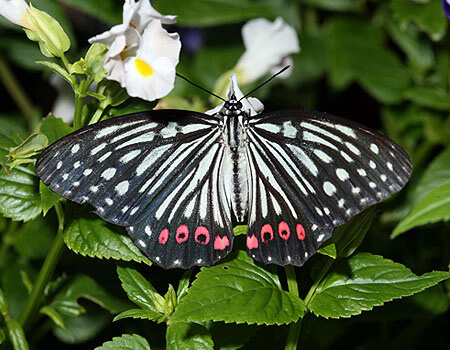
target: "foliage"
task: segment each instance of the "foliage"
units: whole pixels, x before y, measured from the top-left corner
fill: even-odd
[[[381,130],[409,151],[415,167],[410,183],[398,195],[358,215],[336,232],[302,268],[260,266],[238,248],[244,246],[246,226],[235,227],[235,251],[225,260],[210,268],[165,271],[151,264],[121,228],[108,224],[90,213],[91,207],[72,204],[48,189],[36,176],[33,163],[44,147],[80,127],[99,120],[153,108],[156,103],[129,97],[119,84],[106,80],[102,60],[107,48],[102,43],[89,46],[85,39],[95,35],[99,24],[115,25],[121,21],[122,2],[111,0],[32,0],[33,6],[51,15],[36,11],[36,21],[40,21],[41,34],[26,30],[31,41],[0,17],[1,42],[0,75],[8,98],[0,115],[0,349],[35,349],[52,346],[59,349],[75,346],[100,350],[125,349],[250,349],[265,348],[306,349],[347,347],[368,348],[388,343],[392,348],[448,348],[449,280],[450,158],[450,35],[441,0],[293,0],[195,0],[153,0],[155,8],[162,13],[178,15],[178,23],[169,30],[179,32],[185,47],[176,71],[210,90],[234,67],[244,49],[239,31],[246,20],[261,17],[273,20],[281,15],[299,34],[301,52],[292,56],[294,69],[290,78],[278,79],[255,92],[269,110],[288,108],[311,108],[337,114]],[[218,104],[199,90],[179,79],[170,95],[159,101],[158,107],[206,110]],[[74,127],[48,112],[51,107],[49,77],[56,72],[75,92]],[[253,83],[243,87],[244,92],[252,90]],[[46,29],[45,25],[54,29],[53,38]]]

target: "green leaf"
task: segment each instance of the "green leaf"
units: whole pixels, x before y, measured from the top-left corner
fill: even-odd
[[[50,188],[41,181],[40,180],[39,186],[39,190],[41,198],[41,206],[43,211],[43,215],[45,216],[49,210],[55,206],[55,204],[64,199],[64,198],[59,195],[51,190],[50,189]]]
[[[414,190],[413,196],[415,201],[417,202],[434,189],[448,181],[450,178],[450,146],[433,159],[426,169]]]
[[[189,269],[185,271],[180,279],[177,291],[177,303],[179,303],[182,298],[187,294],[190,284],[190,280],[192,275],[193,269]]]
[[[130,309],[119,314],[114,317],[113,321],[117,321],[125,318],[144,319],[154,321],[158,323],[162,323],[166,320],[166,316],[158,312],[152,311],[153,310],[135,309]]]
[[[6,335],[3,329],[0,329],[0,345],[4,343],[6,339]]]
[[[51,61],[37,61],[36,63],[41,65],[46,68],[59,75],[63,78],[74,88],[75,88],[72,76],[63,67],[56,63]]]
[[[175,324],[170,324],[167,329],[166,336],[166,349],[171,350],[187,350],[191,349],[202,350],[214,350],[214,344],[209,333],[207,329],[199,325],[190,323],[177,323]]]
[[[39,312],[42,314],[46,315],[59,327],[66,329],[66,328],[63,317],[62,317],[60,313],[53,308],[49,306],[43,306],[40,310]]]
[[[15,36],[2,32],[2,39],[0,42],[0,49],[5,56],[8,57],[9,61],[14,63],[14,65],[26,70],[37,71],[42,70],[42,67],[36,64],[36,61],[41,60],[44,58],[37,45],[26,38],[22,38]]]
[[[392,233],[391,237],[393,238],[415,227],[442,221],[448,221],[450,218],[450,180],[435,189],[425,196],[414,208],[409,215],[404,218],[396,227]]]
[[[106,114],[107,118],[110,118],[123,115],[134,113],[152,110],[156,105],[155,101],[151,102],[145,101],[141,99],[137,98],[128,98],[127,100],[116,107],[109,109]]]
[[[75,252],[84,256],[129,261],[142,262],[150,266],[152,264],[150,260],[144,256],[141,252],[133,243],[130,237],[115,232],[110,228],[111,226],[101,219],[93,215],[87,215],[86,217],[82,217],[74,220],[66,230],[64,234],[64,239],[68,248]]]
[[[366,253],[359,253],[345,260],[340,261],[328,275],[321,280],[309,305],[309,309],[318,316],[335,318],[348,317],[359,314],[363,311],[372,310],[374,306],[379,306],[389,301],[418,293],[450,277],[448,272],[435,271],[419,276],[415,275],[406,267],[383,257]]]
[[[387,104],[397,103],[402,100],[404,92],[410,83],[409,72],[396,55],[385,46],[385,36],[381,29],[361,20],[349,20],[337,19],[329,21],[327,25],[329,45],[330,78],[333,85],[339,88],[344,88],[353,81],[357,81],[373,96],[378,100]]]
[[[13,350],[28,350],[29,348],[28,342],[27,342],[24,331],[22,327],[19,322],[14,319],[9,319],[5,321],[8,329],[9,338],[13,346]]]
[[[197,27],[214,26],[242,22],[249,19],[259,17],[263,17],[271,19],[275,18],[275,15],[269,6],[249,0],[198,0],[189,2],[188,7],[184,0],[173,0],[169,1],[161,1],[153,3],[157,11],[166,15],[177,14],[177,25],[182,26],[193,26]]]
[[[6,114],[0,114],[0,129],[2,134],[7,135],[17,143],[26,138],[29,133],[27,127],[26,119],[20,114],[13,114],[10,113]],[[2,161],[0,163],[3,163],[3,159]]]
[[[394,16],[399,20],[402,25],[406,24],[410,21],[417,25],[420,29],[428,34],[432,40],[437,41],[444,37],[447,27],[447,20],[442,9],[442,2],[437,0],[432,0],[424,4],[415,4],[408,1],[400,0],[391,0],[390,5]]]
[[[405,91],[404,97],[420,106],[426,107],[438,110],[446,111],[450,111],[450,94],[440,88],[428,87],[415,87]]]
[[[123,288],[127,294],[130,300],[144,309],[148,309],[157,312],[154,302],[152,298],[152,293],[157,293],[155,289],[139,272],[134,269],[129,267],[125,267],[117,266],[117,272]]]
[[[50,144],[54,143],[56,141],[72,132],[73,132],[73,128],[68,124],[64,122],[61,118],[58,118],[53,115],[48,115],[50,116],[45,117],[42,122],[40,128],[40,132],[46,135]]]
[[[238,225],[233,228],[233,232],[234,236],[243,235],[247,233],[247,225]]]
[[[240,323],[273,324],[284,324],[297,321],[304,314],[305,308],[303,301],[294,295],[282,290],[277,276],[256,265],[243,251],[232,255],[233,259],[224,262],[210,268],[203,268],[190,288],[187,295],[183,298],[170,319],[170,323],[197,321],[219,321]]]
[[[150,350],[150,347],[146,339],[136,334],[125,334],[120,337],[115,337],[110,341],[106,342],[101,346],[94,349],[96,350],[125,350],[129,349],[136,350]]]
[[[96,304],[109,311],[110,313],[115,314],[125,310],[129,307],[129,303],[124,302],[108,293],[95,281],[91,277],[84,275],[78,275],[66,284],[61,290],[53,299],[49,305],[52,308],[56,310],[60,313],[69,316],[78,316],[86,311],[77,301],[81,298],[88,300]]]
[[[17,221],[28,221],[41,214],[40,197],[38,190],[38,179],[34,171],[24,167],[18,166],[7,173],[5,169],[0,169],[0,211],[4,216]],[[0,134],[0,164],[6,160],[6,156],[9,152],[9,148],[15,146],[15,143],[5,135]]]
[[[366,234],[370,227],[375,215],[375,207],[374,205],[353,218],[345,225],[337,227],[333,233],[332,238],[327,241],[324,246],[317,251],[322,254],[327,255],[335,259],[338,257],[345,258],[351,255],[359,246],[362,242]]]

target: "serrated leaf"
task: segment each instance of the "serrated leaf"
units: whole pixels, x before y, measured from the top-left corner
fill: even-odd
[[[172,0],[168,2],[164,1],[155,2],[154,6],[160,13],[177,15],[177,25],[182,26],[193,26],[198,27],[222,25],[226,24],[242,22],[251,18],[262,17],[273,19],[275,15],[270,7],[262,3],[258,3],[248,0],[198,0],[190,2],[188,7],[184,0]]]
[[[136,247],[128,236],[114,232],[111,225],[109,225],[104,221],[93,215],[88,215],[85,217],[75,219],[66,230],[64,234],[64,239],[68,248],[75,252],[84,256],[129,261],[142,262],[150,266],[152,264],[150,260],[142,254],[140,250]]]
[[[177,291],[177,303],[179,303],[182,298],[187,294],[190,284],[190,280],[192,275],[193,269],[189,269],[185,271],[180,279]]]
[[[13,350],[28,350],[29,348],[28,342],[27,342],[24,331],[22,327],[19,322],[14,319],[8,319],[7,318],[6,323],[8,330],[9,338],[13,346]]]
[[[46,315],[53,321],[55,325],[64,329],[66,329],[63,317],[53,308],[49,306],[43,306],[40,310],[39,312],[42,314]]]
[[[152,293],[157,293],[155,289],[139,272],[134,269],[129,267],[125,267],[117,266],[117,272],[123,288],[127,294],[130,300],[144,309],[148,309],[157,312],[152,296]]]
[[[362,242],[366,234],[370,227],[375,214],[375,206],[373,206],[353,218],[345,225],[337,227],[333,233],[332,238],[328,240],[325,246],[321,247],[318,251],[319,253],[330,256],[334,259],[338,257],[345,258],[352,254]]]
[[[44,258],[48,253],[54,239],[56,228],[56,223],[54,226],[50,220],[39,217],[22,225],[15,234],[14,248],[21,255],[27,258],[34,259]]]
[[[41,198],[41,205],[43,212],[44,217],[47,213],[54,205],[65,198],[62,197],[54,192],[47,186],[41,181],[40,180],[39,187],[39,191]]]
[[[101,346],[94,349],[96,350],[126,350],[130,349],[135,350],[150,350],[150,347],[146,339],[136,334],[125,334],[120,337],[115,337],[110,341],[106,342]]]
[[[233,258],[210,268],[203,268],[189,289],[188,294],[181,300],[169,322],[215,321],[255,324],[284,324],[297,321],[304,314],[305,308],[303,301],[297,297],[281,289],[277,276],[256,265],[243,251],[232,255]]]
[[[206,328],[196,324],[188,323],[177,323],[175,324],[170,324],[167,329],[166,336],[166,349],[171,350],[188,350],[192,349],[201,350],[214,350],[214,344],[208,331]]]
[[[0,170],[0,211],[4,216],[17,221],[21,220],[26,221],[30,220],[40,214],[41,210],[40,202],[40,198],[38,190],[38,179],[34,171],[30,170],[30,167],[27,168],[19,166],[8,172],[2,167]],[[9,148],[16,146],[15,142],[7,136],[0,133],[0,164],[3,165],[9,152]]]
[[[73,280],[69,281],[53,299],[49,305],[50,306],[62,314],[69,316],[78,316],[86,310],[77,302],[81,298],[86,299],[96,304],[109,311],[110,313],[115,314],[127,309],[131,305],[107,293],[98,283],[88,276],[84,275],[78,275]]]
[[[54,143],[54,142],[72,132],[73,128],[68,124],[64,122],[61,118],[58,118],[53,115],[49,115],[44,118],[41,124],[40,128],[40,132],[46,135],[50,144]]]
[[[414,208],[409,215],[404,218],[396,227],[392,233],[391,237],[393,238],[415,227],[438,222],[439,221],[448,221],[450,218],[450,180],[427,194]]]
[[[130,309],[119,314],[114,317],[113,321],[117,321],[125,318],[144,319],[154,321],[158,323],[162,323],[166,320],[166,316],[158,312],[152,311],[153,310],[135,309]]]
[[[366,253],[359,253],[345,260],[340,261],[319,284],[308,308],[315,314],[327,318],[334,318],[349,317],[359,314],[363,311],[372,310],[374,306],[379,306],[389,301],[418,293],[450,277],[450,272],[435,271],[419,276],[415,275],[406,267],[383,257]]]

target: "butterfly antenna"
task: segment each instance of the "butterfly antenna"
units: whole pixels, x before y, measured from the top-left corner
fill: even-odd
[[[250,95],[257,90],[268,83],[276,77],[281,74],[285,71],[291,66],[288,65],[286,66],[276,73],[271,77],[249,92],[242,97],[239,101],[245,98]]]
[[[194,86],[198,88],[223,101],[226,102],[226,100],[225,99],[210,91],[196,83],[195,83],[187,78],[178,73],[176,73],[177,76],[183,79]]]

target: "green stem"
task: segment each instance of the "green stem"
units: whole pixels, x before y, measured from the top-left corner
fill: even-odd
[[[61,255],[64,244],[63,236],[64,222],[64,212],[60,203],[56,203],[55,207],[59,223],[58,227],[58,231],[52,246],[48,254],[45,259],[32,290],[32,291],[22,312],[19,319],[20,324],[25,328],[28,326],[36,314],[40,305],[45,287],[51,278]]]
[[[74,130],[81,128],[82,124],[82,117],[83,99],[85,94],[86,84],[86,79],[82,78],[79,85],[78,89],[75,92],[75,103],[74,120],[73,124]]]
[[[299,321],[290,325],[287,339],[286,343],[285,350],[297,350],[301,327],[302,321],[301,318]],[[285,271],[287,279],[288,289],[290,293],[295,295],[295,296],[299,297],[298,285],[294,267],[292,265],[288,265],[285,267]]]
[[[33,118],[33,104],[25,92],[25,91],[19,82],[14,75],[7,62],[1,55],[0,58],[0,78],[10,95],[26,118],[31,122]]]
[[[334,261],[333,259],[328,259],[322,268],[316,280],[311,287],[305,298],[305,303],[307,312],[309,309],[309,305],[314,294],[315,293],[318,286],[321,281],[331,267],[333,265]]]

